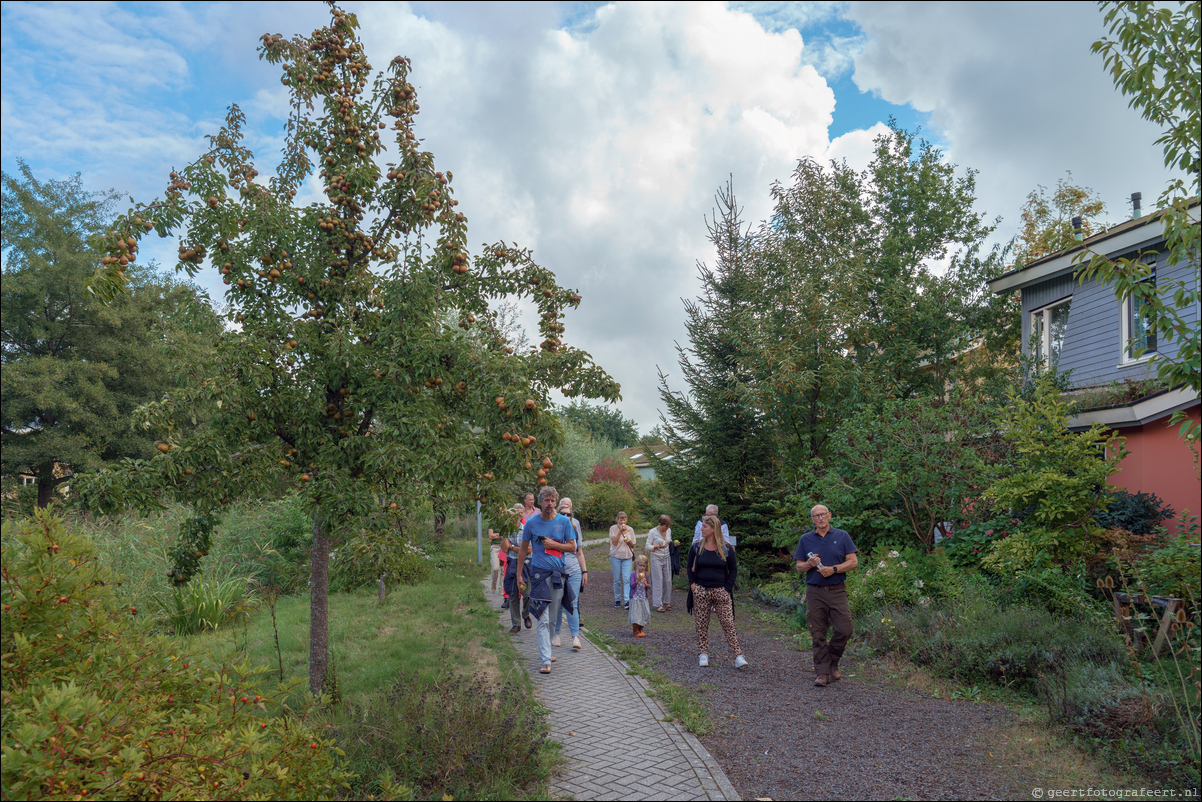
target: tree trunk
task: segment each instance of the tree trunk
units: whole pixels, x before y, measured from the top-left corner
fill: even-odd
[[[328,664],[328,592],[329,570],[329,541],[328,534],[322,526],[317,512],[315,512],[313,526],[313,545],[311,557],[311,579],[309,683],[311,692],[314,696],[319,696],[324,687]]]
[[[51,503],[56,483],[52,481],[43,481],[39,478],[37,485],[37,504],[38,508],[45,508]]]

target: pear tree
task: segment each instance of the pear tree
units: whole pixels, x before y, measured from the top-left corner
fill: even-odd
[[[419,107],[408,58],[397,56],[381,72],[374,69],[357,35],[356,16],[333,5],[329,24],[306,36],[263,35],[259,56],[279,66],[292,98],[282,158],[273,175],[261,176],[243,138],[244,114],[235,106],[199,158],[172,174],[165,195],[122,216],[103,241],[109,257],[92,282],[100,295],[119,293],[124,277],[122,259],[147,235],[179,236],[179,270],[217,270],[225,286],[229,328],[187,388],[144,409],[145,423],[166,434],[154,459],[93,477],[78,487],[86,506],[149,505],[164,495],[192,503],[198,514],[180,537],[172,580],[188,581],[208,547],[208,537],[226,504],[258,494],[282,473],[299,488],[312,513],[310,689],[320,693],[327,671],[329,551],[350,532],[404,527],[421,499],[436,494],[445,504],[480,500],[496,508],[514,480],[543,481],[561,436],[548,404],[552,388],[570,397],[620,399],[620,386],[586,354],[564,343],[564,316],[582,300],[519,246],[502,242],[470,250],[466,216],[457,210],[452,175],[423,150],[414,126]],[[523,353],[515,349],[493,310],[516,298],[538,307],[541,342]],[[298,204],[314,182],[321,188],[321,201]]]

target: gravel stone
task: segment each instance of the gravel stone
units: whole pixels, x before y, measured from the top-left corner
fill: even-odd
[[[854,678],[861,661],[846,654],[841,664],[845,678],[824,688],[815,687],[811,652],[798,650],[791,631],[781,625],[763,621],[753,611],[771,608],[736,594],[736,627],[749,667],[736,670],[715,616],[711,623],[710,667],[697,666],[698,651],[692,616],[685,612],[685,592],[674,591],[673,611],[652,614],[645,638],[633,640],[625,611],[612,609],[607,549],[587,549],[591,583],[582,597],[582,625],[614,637],[620,644],[643,645],[653,667],[694,692],[706,705],[716,726],[715,733],[699,737],[744,799],[1029,799],[1031,784],[997,767],[982,738],[1015,720],[1011,712],[992,704],[931,698],[880,682]]]

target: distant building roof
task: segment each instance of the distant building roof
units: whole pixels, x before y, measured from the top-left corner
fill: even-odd
[[[633,463],[635,468],[647,468],[651,466],[648,448],[641,445],[620,450],[620,452],[627,461]],[[667,460],[674,456],[675,449],[665,445],[651,446],[656,457]]]

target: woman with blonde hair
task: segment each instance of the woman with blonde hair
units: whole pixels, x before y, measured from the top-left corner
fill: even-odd
[[[728,645],[735,658],[734,664],[737,669],[749,665],[742,652],[734,626],[733,607],[733,589],[737,575],[737,561],[734,551],[729,549],[720,535],[721,523],[715,516],[706,516],[702,523],[702,539],[690,549],[686,563],[690,586],[689,607],[694,616],[698,637],[700,666],[708,666],[710,613],[716,612]]]

